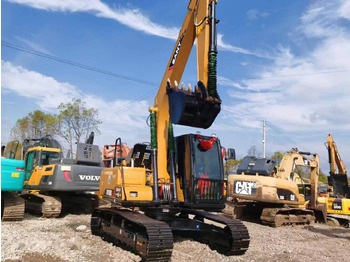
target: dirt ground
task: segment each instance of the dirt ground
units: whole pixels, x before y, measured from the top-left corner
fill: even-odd
[[[67,215],[62,218],[51,219],[41,218],[26,214],[23,221],[17,222],[1,222],[1,261],[10,262],[20,261],[37,262],[52,261],[56,262],[67,261],[140,261],[140,257],[128,251],[104,241],[100,237],[92,235],[90,231],[90,215]],[[350,229],[329,227],[322,224],[316,224],[302,228],[273,228],[250,222],[244,222],[249,231],[251,239],[249,250],[242,256],[227,257],[212,250],[206,245],[187,239],[176,237],[171,261],[283,261],[349,261],[350,253]]]

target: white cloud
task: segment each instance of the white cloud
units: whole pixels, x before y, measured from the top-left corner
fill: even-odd
[[[148,115],[148,103],[144,100],[137,101],[127,100],[122,100],[118,99],[113,101],[103,99],[94,95],[84,93],[76,87],[68,83],[60,82],[50,76],[46,76],[37,72],[28,70],[22,67],[14,65],[6,61],[2,61],[2,81],[1,85],[3,90],[8,92],[12,92],[19,96],[25,97],[36,103],[40,110],[57,113],[57,107],[61,102],[65,103],[69,102],[74,98],[78,98],[87,103],[87,106],[97,108],[99,112],[99,118],[103,122],[100,127],[101,135],[96,137],[96,139],[100,145],[114,143],[115,139],[120,136],[125,138],[125,142],[129,141],[133,143],[147,141],[149,136],[148,132],[144,132],[147,127],[145,121]],[[141,130],[142,132],[135,132],[135,130]]]
[[[135,30],[148,34],[169,39],[176,40],[181,29],[177,27],[166,27],[153,22],[138,9],[112,8],[99,0],[89,0],[85,1],[77,0],[59,0],[61,1],[53,0],[6,0],[10,2],[20,4],[47,11],[60,12],[85,12],[90,13],[96,16],[114,20]],[[251,52],[243,48],[233,46],[223,42],[222,37],[219,33],[218,38],[218,46],[221,50],[257,56],[264,57],[264,55],[255,52]]]
[[[135,9],[113,8],[113,9],[104,3],[98,0],[89,0],[85,1],[75,0],[62,0],[58,1],[54,0],[7,0],[10,2],[29,6],[33,8],[49,11],[58,12],[84,12],[91,13],[96,16],[115,20],[122,24],[131,28],[148,34],[171,39],[177,39],[179,28],[173,27],[168,28],[152,22],[149,18],[142,14],[142,13],[139,9]]]
[[[2,88],[6,91],[11,91],[17,94],[28,98],[32,98],[43,110],[53,111],[61,102],[65,102],[72,97],[79,97],[83,94],[75,87],[68,83],[61,83],[51,77],[45,76],[37,72],[31,71],[19,66],[14,66],[11,62],[1,61],[2,73]]]
[[[301,18],[301,23],[300,30],[308,37],[321,37],[319,38],[328,37],[339,37],[346,33],[346,29],[338,23],[340,18],[350,19],[349,2],[346,0],[337,0],[333,1],[322,0],[316,1],[312,4]]]
[[[331,129],[344,130],[350,130],[350,94],[349,90],[350,84],[350,30],[341,23],[341,19],[348,19],[349,1],[318,1],[313,3],[301,18],[299,32],[303,33],[308,41],[313,40],[314,47],[308,54],[296,55],[291,47],[278,46],[271,64],[266,64],[263,70],[257,71],[255,79],[248,79],[240,81],[231,81],[227,78],[223,77],[218,78],[219,84],[234,87],[227,92],[233,99],[233,105],[229,110],[236,112],[241,112],[258,120],[267,120],[278,125],[289,132],[301,132],[305,134],[315,132],[327,132]],[[236,124],[246,124],[237,118]]]
[[[249,9],[247,12],[247,18],[250,20],[256,20],[261,18],[265,18],[269,16],[270,15],[269,13],[265,11],[261,11],[257,9]]]
[[[339,8],[338,11],[339,16],[346,19],[350,20],[350,2],[347,0],[342,0],[342,3]]]
[[[253,52],[243,48],[238,47],[228,44],[223,41],[223,36],[222,34],[218,34],[217,37],[217,44],[220,50],[223,51],[230,51],[235,53],[239,53],[248,55],[252,55],[263,58],[270,58],[268,54],[267,53],[259,52]]]

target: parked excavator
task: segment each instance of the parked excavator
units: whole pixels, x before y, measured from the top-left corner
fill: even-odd
[[[97,205],[97,195],[85,192],[98,191],[101,172],[103,167],[98,146],[93,144],[93,132],[85,143],[77,143],[77,155],[76,159],[68,158],[63,157],[61,146],[58,141],[54,139],[49,135],[45,137],[39,138],[26,139],[23,145],[25,165],[25,174],[24,191],[28,192],[21,195],[22,198],[26,200],[26,211],[42,215],[44,217],[57,217],[61,214],[62,210],[88,212],[93,210]]]
[[[5,151],[5,146],[2,147],[1,157],[1,219],[9,221],[16,220],[22,220],[24,215],[25,206],[25,202],[18,194],[23,188],[25,174],[24,173],[25,162],[23,160],[19,160],[15,159],[16,154],[19,146],[19,141],[12,141],[11,148],[7,148]]]
[[[300,152],[296,149],[285,153],[277,169],[273,160],[264,158],[246,157],[239,166],[236,174],[229,175],[228,182],[228,201],[227,213],[236,217],[241,217],[243,212],[253,212],[261,214],[260,221],[264,224],[276,227],[284,226],[307,225],[312,223],[316,220],[326,222],[326,206],[317,200],[318,194],[319,156],[308,152]],[[312,158],[306,157],[312,155]]]
[[[137,144],[133,147],[130,163],[124,161],[119,165],[102,170],[99,193],[100,197],[111,204],[110,208],[96,208],[91,217],[91,230],[93,234],[101,236],[129,249],[138,254],[145,260],[154,261],[167,261],[171,259],[174,233],[207,243],[213,248],[226,255],[237,255],[244,254],[248,248],[250,239],[247,229],[242,222],[221,215],[210,213],[210,211],[221,212],[225,205],[223,163],[220,142],[217,137],[197,134],[187,134],[176,137],[173,134],[173,123],[200,128],[209,128],[220,111],[221,102],[216,89],[216,25],[218,21],[215,16],[216,1],[208,0],[189,0],[188,11],[159,89],[154,101],[154,106],[149,108],[150,114],[150,122],[151,144]],[[198,85],[194,88],[185,89],[184,84],[180,88],[177,84],[180,80],[195,40],[197,48]],[[117,138],[115,145],[121,145],[121,139]]]
[[[104,145],[103,154],[103,162],[105,167],[112,167],[118,164],[119,164],[128,157],[130,156],[131,152],[131,148],[126,145],[127,144],[122,144],[120,149],[120,147],[121,146],[113,144],[115,145]]]
[[[336,144],[331,134],[329,134],[327,140],[325,144],[328,152],[328,156],[329,160],[330,170],[328,178],[328,184],[332,189],[328,196],[329,197],[319,198],[327,204],[327,224],[334,226],[339,226],[350,227],[350,186],[348,182],[347,170],[343,161],[342,160]]]

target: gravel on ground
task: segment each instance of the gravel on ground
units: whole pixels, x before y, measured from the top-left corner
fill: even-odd
[[[1,222],[1,261],[8,262],[43,262],[84,261],[88,262],[101,261],[142,261],[139,256],[103,240],[99,237],[91,234],[90,227],[90,215],[75,215],[69,214],[62,218],[48,219],[25,214],[24,220],[16,222]],[[244,255],[227,257],[211,249],[206,245],[192,240],[179,237],[175,237],[172,258],[172,262],[193,261],[203,262],[212,261],[342,261],[349,261],[350,253],[350,229],[329,227],[323,224],[314,224],[310,226],[299,228],[274,228],[251,222],[243,221],[249,231],[251,240],[249,249]]]

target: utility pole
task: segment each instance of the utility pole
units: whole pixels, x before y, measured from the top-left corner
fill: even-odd
[[[265,152],[266,148],[265,141],[266,143],[266,123],[264,119],[263,121],[263,158],[267,157],[266,156]]]

